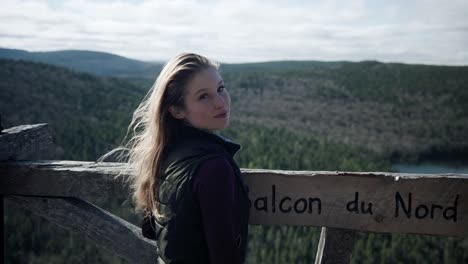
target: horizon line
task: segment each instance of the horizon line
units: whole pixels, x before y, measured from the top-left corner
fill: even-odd
[[[303,59],[302,60],[296,59],[280,59],[278,60],[263,60],[247,62],[223,62],[218,60],[214,60],[221,64],[235,65],[236,64],[259,64],[264,63],[287,62],[311,62],[334,63],[351,63],[374,62],[386,64],[401,64],[410,65],[433,66],[460,67],[467,67],[468,64],[437,64],[408,62],[390,61],[373,59],[351,60],[325,60]],[[71,49],[49,50],[41,50],[33,51],[22,49],[15,48],[11,48],[0,46],[0,49],[21,51],[31,53],[39,53],[66,52],[73,51],[82,52],[101,53],[121,57],[126,59],[133,60],[145,63],[157,63],[162,64],[166,63],[170,59],[156,60],[143,60],[129,57],[115,53],[107,51],[94,50],[78,49]],[[211,59],[208,55],[207,57]]]

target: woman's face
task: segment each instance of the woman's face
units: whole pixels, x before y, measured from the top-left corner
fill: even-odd
[[[229,124],[230,104],[230,98],[228,93],[224,86],[223,80],[216,68],[210,67],[196,74],[187,84],[185,88],[184,101],[185,106],[182,108],[174,108],[173,106],[171,112],[174,117],[179,119],[183,119],[195,127],[212,131],[226,128]]]

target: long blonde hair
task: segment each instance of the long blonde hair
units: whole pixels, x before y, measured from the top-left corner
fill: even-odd
[[[151,213],[157,217],[163,217],[156,206],[155,191],[159,185],[161,178],[160,167],[167,150],[167,145],[174,133],[174,127],[179,120],[173,118],[168,110],[170,106],[184,107],[184,93],[186,85],[194,75],[207,68],[212,67],[219,70],[219,64],[203,56],[192,53],[182,53],[167,62],[153,85],[135,111],[123,142],[127,139],[131,130],[132,137],[125,143],[100,157],[97,161],[101,161],[120,150],[117,161],[127,161],[134,173],[129,175],[126,182],[130,184],[134,206],[136,212],[144,211],[146,216]]]

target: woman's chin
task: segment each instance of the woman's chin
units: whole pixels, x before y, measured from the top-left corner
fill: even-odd
[[[229,125],[229,119],[226,119],[226,120],[218,125],[214,126],[213,129],[210,129],[214,131],[226,129]]]

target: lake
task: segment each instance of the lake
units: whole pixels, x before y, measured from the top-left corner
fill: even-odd
[[[413,173],[434,174],[453,173],[468,174],[468,161],[461,161],[457,160],[451,161],[436,161],[432,160],[430,161],[424,161],[417,163],[397,163],[392,165],[393,168],[399,172],[406,173]]]

